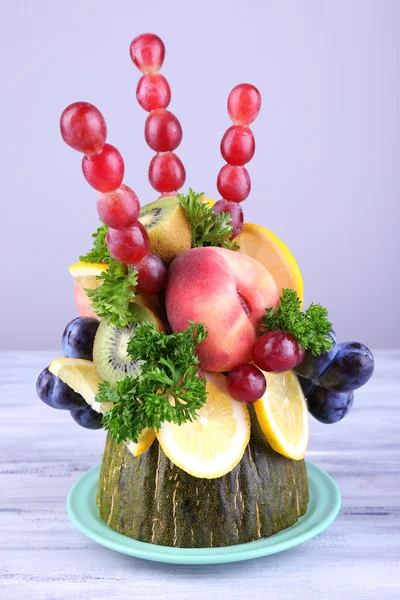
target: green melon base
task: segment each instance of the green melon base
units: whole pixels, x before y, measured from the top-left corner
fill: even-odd
[[[107,440],[101,469],[97,499],[101,518],[115,531],[138,540],[159,545],[191,548],[225,546],[245,543],[270,536],[292,525],[305,513],[309,497],[307,475],[304,461],[294,461],[277,454],[269,445],[259,427],[253,408],[250,407],[252,432],[251,439],[242,459],[232,472],[217,479],[199,479],[189,475],[174,465],[164,454],[157,441],[140,457],[135,458],[123,444],[117,445],[109,435]]]

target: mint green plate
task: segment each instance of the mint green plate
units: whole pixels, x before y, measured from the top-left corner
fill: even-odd
[[[161,562],[181,564],[212,564],[246,560],[276,553],[291,548],[308,540],[321,532],[330,525],[339,512],[341,501],[340,491],[332,478],[325,471],[307,461],[310,499],[306,513],[291,527],[271,537],[247,543],[227,547],[190,549],[160,546],[137,541],[114,531],[101,520],[96,503],[96,496],[99,478],[100,466],[93,467],[75,483],[70,492],[67,501],[67,509],[69,517],[78,530],[94,541],[108,548],[134,557]]]

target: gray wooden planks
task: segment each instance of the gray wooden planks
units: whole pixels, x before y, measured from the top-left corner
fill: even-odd
[[[129,598],[177,600],[242,599],[331,599],[352,600],[399,599],[400,590],[400,351],[377,351],[376,356],[376,372],[369,385],[357,392],[353,410],[343,422],[328,427],[312,420],[308,459],[325,469],[336,479],[343,496],[343,505],[339,516],[329,529],[304,545],[278,555],[228,565],[188,566],[163,565],[123,556],[96,545],[74,529],[66,514],[65,501],[70,487],[81,474],[101,461],[104,433],[83,430],[74,423],[67,412],[51,410],[36,398],[34,386],[37,375],[58,352],[0,352],[0,600],[117,600]]]

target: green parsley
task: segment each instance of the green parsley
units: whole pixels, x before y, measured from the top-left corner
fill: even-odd
[[[195,352],[195,345],[204,340],[207,334],[205,326],[198,323],[190,323],[190,327],[183,332],[167,335],[148,324],[139,324],[136,328],[135,334],[128,343],[128,353],[134,361],[143,360],[139,377],[128,377],[113,387],[108,383],[102,383],[96,396],[97,402],[111,402],[115,405],[103,416],[102,425],[118,443],[129,439],[136,442],[142,430],[146,427],[158,430],[164,421],[181,424],[187,421],[193,421],[196,417],[196,411],[205,403],[207,398],[205,377],[198,376],[199,362]]]
[[[270,331],[282,330],[289,333],[294,336],[300,345],[306,350],[310,350],[313,355],[317,355],[329,351],[332,346],[332,340],[328,333],[332,329],[332,325],[328,319],[328,312],[321,304],[311,304],[307,310],[302,312],[300,308],[301,302],[296,292],[290,289],[284,289],[278,306],[267,309],[264,317],[263,326]]]
[[[84,289],[91,301],[91,306],[98,317],[103,318],[108,324],[112,324],[118,327],[123,327],[129,324],[133,320],[133,316],[129,309],[131,299],[135,297],[135,288],[137,284],[137,276],[138,272],[130,265],[127,266],[109,257],[108,268],[95,278],[102,282],[96,289]]]
[[[111,259],[110,254],[106,245],[106,237],[108,229],[106,225],[102,224],[92,236],[94,239],[93,244],[93,248],[86,255],[80,256],[80,261],[84,262],[95,263],[109,263]]]
[[[220,214],[214,212],[207,202],[201,202],[204,193],[195,193],[190,187],[187,195],[179,194],[177,195],[180,206],[184,209],[192,231],[192,247],[211,246],[217,246],[237,251],[239,247],[235,242],[230,240],[233,229],[229,223],[231,219],[230,215],[227,211]]]

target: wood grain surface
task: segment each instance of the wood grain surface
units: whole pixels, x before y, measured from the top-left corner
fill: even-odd
[[[228,565],[179,566],[148,562],[118,554],[93,543],[74,528],[66,515],[65,502],[70,488],[78,477],[101,460],[105,436],[103,431],[87,431],[77,426],[67,412],[52,410],[37,399],[34,387],[37,375],[59,353],[55,352],[0,352],[0,600],[151,600],[231,600],[320,599],[351,600],[400,599],[400,351],[377,351],[376,356],[376,373],[367,386],[357,392],[352,412],[343,422],[328,427],[312,419],[310,444],[307,458],[330,473],[341,488],[343,502],[339,516],[327,530],[312,540],[291,550],[268,557]]]

